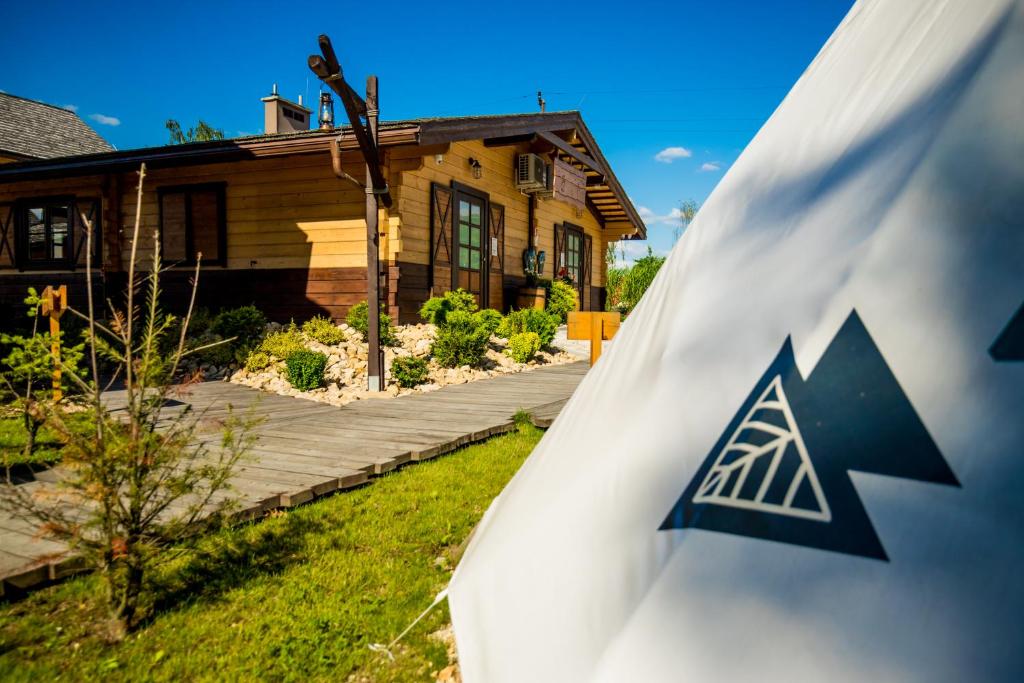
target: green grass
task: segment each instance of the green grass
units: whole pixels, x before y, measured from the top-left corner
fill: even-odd
[[[0,680],[81,680],[264,680],[405,681],[426,680],[449,663],[444,643],[429,635],[449,622],[446,604],[432,612],[395,649],[396,663],[368,649],[369,643],[388,643],[424,609],[448,581],[460,548],[480,517],[540,439],[541,431],[522,423],[517,431],[381,478],[368,486],[214,534],[203,542],[203,551],[180,561],[161,576],[149,620],[125,641],[110,645],[97,636],[103,615],[98,577],[86,576],[35,593],[18,602],[0,606]]]
[[[51,465],[62,459],[60,453],[63,443],[51,429],[43,427],[37,436],[36,448],[32,456],[26,457],[24,453],[26,434],[21,418],[13,408],[0,407],[0,436],[0,469],[5,461],[12,465],[30,464],[35,465]],[[90,430],[94,426],[89,412],[67,414],[68,424],[74,429]]]

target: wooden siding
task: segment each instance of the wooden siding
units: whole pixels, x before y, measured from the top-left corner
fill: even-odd
[[[254,160],[148,171],[142,206],[142,234],[138,251],[142,258],[148,258],[152,248],[152,234],[159,226],[158,187],[197,183],[226,182],[227,269],[328,268],[365,267],[365,195],[360,189],[335,177],[331,169],[329,156],[325,154]],[[122,259],[127,263],[131,247],[127,234],[134,222],[135,206],[134,181],[122,182],[124,189],[121,214],[126,235],[122,242]],[[359,168],[354,164],[348,171],[356,175]]]
[[[517,154],[526,151],[526,145],[487,147],[480,141],[457,142],[443,149],[444,163],[437,164],[434,156],[436,149],[420,157],[421,163],[414,167],[398,171],[393,176],[396,200],[390,215],[400,217],[401,261],[430,266],[430,183],[450,184],[453,180],[488,194],[490,201],[505,206],[504,268],[505,284],[505,307],[510,306],[509,292],[524,275],[522,255],[528,244],[528,197],[517,190],[514,184],[514,162]],[[538,248],[547,252],[547,262],[542,277],[551,278],[555,268],[554,245],[554,224],[568,221],[582,228],[593,238],[591,287],[604,287],[605,265],[603,258],[606,242],[597,219],[587,210],[578,211],[574,206],[550,199],[537,201],[535,216],[538,227]],[[474,179],[468,158],[479,160],[483,177]],[[425,296],[425,292],[407,298],[419,300]],[[592,296],[595,307],[598,298]]]

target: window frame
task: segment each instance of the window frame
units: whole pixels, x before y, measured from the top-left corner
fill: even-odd
[[[194,183],[157,187],[158,201],[158,226],[161,247],[166,243],[164,236],[164,196],[171,194],[185,194],[185,248],[186,258],[174,261],[174,267],[194,267],[196,263],[195,255],[194,240],[194,228],[192,224],[192,192],[215,191],[217,198],[217,225],[218,259],[203,258],[203,266],[227,266],[226,182],[220,182]],[[166,260],[162,253],[161,259]]]
[[[569,223],[563,223],[564,236],[563,237],[563,251],[565,262],[564,267],[567,273],[572,276],[573,281],[578,288],[582,288],[583,270],[583,260],[585,256],[584,241],[584,230],[579,226]],[[578,250],[572,253],[577,256],[576,273],[573,273],[569,265],[570,259],[570,236],[575,236],[578,240]]]
[[[70,270],[75,268],[75,229],[76,219],[75,215],[76,199],[74,195],[50,195],[46,196],[19,199],[14,203],[15,223],[16,266],[20,271],[37,270]],[[30,259],[28,227],[28,210],[40,206],[44,208],[44,228],[46,232],[47,254],[51,253],[52,245],[52,233],[49,217],[49,208],[55,205],[64,205],[68,211],[68,230],[64,246],[65,254],[62,258]]]

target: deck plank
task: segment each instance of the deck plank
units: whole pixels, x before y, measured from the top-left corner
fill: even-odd
[[[281,396],[226,382],[201,382],[171,394],[160,424],[168,425],[187,411],[196,422],[195,442],[212,450],[219,447],[219,430],[227,416],[255,415],[261,420],[251,431],[256,441],[231,478],[232,490],[219,493],[209,508],[228,498],[238,502],[238,518],[253,518],[271,509],[298,505],[326,494],[371,483],[373,478],[412,462],[429,459],[482,439],[514,429],[514,414],[521,409],[529,412],[534,423],[542,428],[551,425],[589,368],[583,362],[505,375],[390,399],[361,400],[337,407],[300,398]],[[27,589],[80,570],[80,565],[61,543],[35,537],[31,523],[0,511],[0,597],[6,588]],[[123,412],[126,400],[124,392],[111,391],[103,397],[109,410]],[[27,486],[52,487],[62,474],[58,466]],[[171,507],[174,512],[186,510],[190,502],[183,500]]]

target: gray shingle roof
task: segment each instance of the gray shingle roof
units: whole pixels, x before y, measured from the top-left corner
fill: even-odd
[[[74,112],[58,107],[0,92],[0,151],[26,157],[44,159],[111,151],[115,149],[78,117]]]

